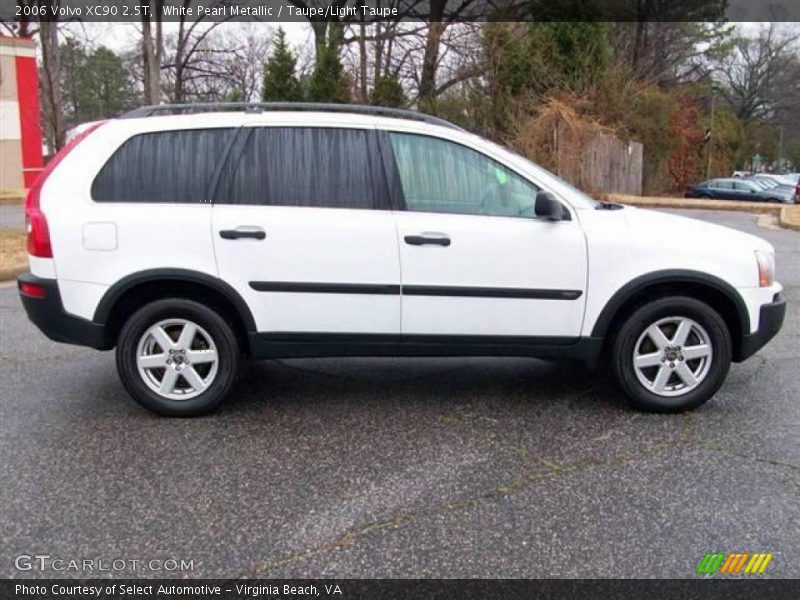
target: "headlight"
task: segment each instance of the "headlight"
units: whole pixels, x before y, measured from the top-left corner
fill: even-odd
[[[774,254],[758,250],[756,250],[755,255],[758,267],[759,283],[759,287],[769,287],[774,283],[775,265]]]

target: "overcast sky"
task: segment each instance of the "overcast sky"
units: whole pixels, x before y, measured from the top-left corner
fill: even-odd
[[[115,51],[125,50],[138,43],[141,34],[140,26],[135,23],[84,23],[82,24],[71,24],[66,27],[82,37],[84,33],[92,45],[103,45]],[[249,27],[255,30],[274,31],[279,25],[286,31],[288,40],[295,51],[301,50],[311,43],[312,35],[311,29],[307,22],[253,23],[230,22],[219,25],[218,30],[227,29],[240,30],[244,31]],[[164,22],[163,27],[166,34],[177,31],[178,23]]]

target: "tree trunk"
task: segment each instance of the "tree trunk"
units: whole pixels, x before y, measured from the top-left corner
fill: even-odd
[[[362,14],[362,19],[359,26],[360,32],[359,44],[360,62],[360,76],[359,80],[360,88],[360,99],[362,103],[369,103],[367,82],[368,72],[368,61],[366,43],[366,27]]]
[[[184,100],[184,53],[187,41],[185,34],[185,20],[182,16],[179,23],[179,28],[177,37],[174,61],[175,65],[175,78],[173,94],[173,103],[182,103]]]
[[[163,46],[161,14],[162,0],[156,0],[154,8],[148,3],[151,8],[148,14],[142,14],[142,38],[144,93],[145,104],[158,104],[161,100],[160,75]],[[155,41],[153,37],[151,19],[155,19]]]
[[[382,24],[380,21],[376,21],[374,25],[375,31],[374,54],[374,63],[373,67],[374,73],[374,80],[376,81],[382,76],[382,63],[384,42],[382,38]],[[378,6],[380,9],[380,4]]]
[[[436,90],[436,72],[441,41],[442,36],[447,25],[440,21],[430,23],[427,36],[419,85],[419,102],[421,106],[426,106],[429,110],[435,100]],[[431,1],[432,10],[433,6],[439,3]]]
[[[60,149],[64,146],[65,136],[64,120],[62,112],[61,77],[61,68],[60,53],[58,43],[58,22],[40,21],[40,36],[42,56],[42,85],[44,109],[51,140],[56,150]]]
[[[327,41],[328,22],[324,21],[309,21],[314,35],[315,53],[315,60],[319,60],[321,53],[325,46]]]

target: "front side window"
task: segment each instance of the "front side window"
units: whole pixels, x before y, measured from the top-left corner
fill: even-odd
[[[185,203],[198,203],[208,198],[211,179],[236,131],[231,128],[165,131],[141,134],[129,139],[117,150],[99,172],[92,185],[92,198],[98,202]]]
[[[474,150],[456,143],[428,136],[393,132],[389,135],[405,199],[406,208],[410,211],[515,217],[534,217],[534,204],[538,188],[501,164]]]
[[[714,180],[711,185],[712,188],[719,189],[733,189],[733,185],[731,181]]]
[[[227,166],[220,185],[219,203],[306,207],[367,209],[375,208],[377,204],[372,165],[376,153],[371,150],[368,130],[306,127],[264,127],[251,130],[240,155]]]

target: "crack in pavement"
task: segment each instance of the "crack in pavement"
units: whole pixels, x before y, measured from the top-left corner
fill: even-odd
[[[570,465],[561,465],[535,456],[526,450],[533,461],[547,469],[546,473],[536,472],[526,473],[513,480],[499,484],[475,496],[460,500],[440,502],[426,510],[399,512],[386,519],[352,527],[328,543],[275,560],[254,564],[244,571],[243,576],[251,577],[261,575],[273,568],[299,563],[355,544],[359,539],[376,532],[392,531],[411,524],[423,517],[449,513],[467,509],[483,504],[497,502],[518,494],[541,482],[588,472],[593,469],[603,467],[619,467],[663,453],[682,444],[683,439],[677,441],[655,444],[635,453],[622,454],[606,460],[592,461]]]
[[[562,477],[584,474],[598,468],[619,468],[666,452],[682,446],[690,446],[702,450],[718,452],[756,463],[788,468],[796,471],[800,470],[800,466],[742,453],[731,451],[721,446],[702,442],[694,438],[691,424],[692,418],[691,414],[680,415],[681,421],[680,432],[676,439],[668,440],[647,446],[643,450],[622,452],[606,460],[592,460],[580,463],[564,465],[538,456],[522,445],[505,443],[492,431],[475,432],[492,444],[512,450],[532,463],[545,468],[545,473],[539,471],[525,473],[515,479],[501,483],[472,497],[436,503],[429,508],[415,511],[400,511],[385,519],[351,527],[327,543],[277,559],[255,564],[247,568],[243,575],[251,577],[265,574],[268,570],[300,563],[354,545],[361,539],[373,534],[393,531],[413,524],[422,518],[470,509],[482,504],[494,503],[519,494],[540,483],[555,480]],[[471,413],[441,417],[445,422],[466,423],[474,424],[493,420]]]
[[[800,465],[798,465],[761,457],[753,454],[746,454],[739,452],[733,451],[721,445],[698,441],[700,440],[691,439],[686,442],[687,444],[700,449],[721,453],[727,456],[732,456],[744,459],[752,462],[769,464],[769,465],[788,468],[800,472]]]

